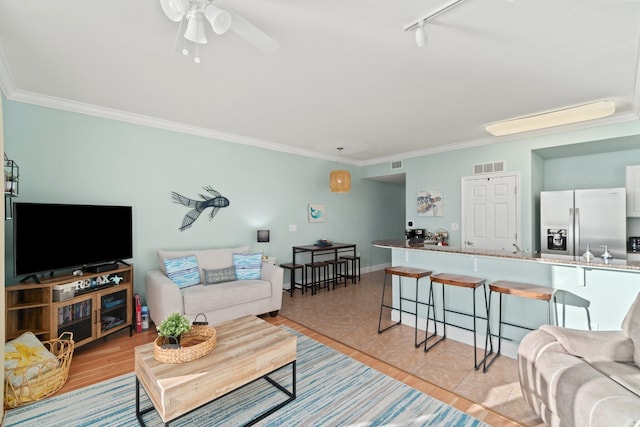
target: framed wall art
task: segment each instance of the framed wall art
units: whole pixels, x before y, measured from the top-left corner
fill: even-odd
[[[432,216],[436,217],[443,216],[444,208],[444,204],[442,195],[442,191],[436,190],[431,190],[429,191],[419,191],[417,198],[417,210],[418,216]]]
[[[308,219],[310,223],[325,222],[326,213],[324,204],[308,204]]]

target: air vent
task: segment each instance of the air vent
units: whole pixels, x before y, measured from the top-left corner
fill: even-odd
[[[391,162],[391,170],[401,169],[403,167],[403,163],[400,159],[400,161],[395,161]]]
[[[496,172],[505,172],[505,161],[497,161],[493,162],[481,164],[477,164],[473,165],[473,174],[493,173]]]

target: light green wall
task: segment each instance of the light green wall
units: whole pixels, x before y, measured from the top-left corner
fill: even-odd
[[[388,251],[372,247],[371,240],[396,237],[402,228],[404,212],[394,207],[404,204],[404,191],[401,186],[361,179],[361,169],[320,160],[117,121],[4,100],[5,152],[19,164],[21,176],[19,202],[34,202],[109,204],[132,205],[134,214],[134,239],[135,291],[144,294],[144,273],[158,267],[155,249],[177,249],[222,247],[249,244],[255,249],[277,258],[277,262],[291,262],[291,246],[310,244],[321,238],[357,243],[364,267],[389,263],[390,255]],[[230,200],[230,207],[221,209],[211,222],[204,213],[189,230],[182,232],[178,230],[187,209],[171,202],[171,190],[196,199],[205,185],[210,185]],[[338,166],[349,169],[352,175],[352,191],[345,194],[331,193],[328,188],[329,171]],[[16,282],[12,270],[12,221],[5,221],[7,282]],[[306,206],[310,203],[324,203],[327,212],[326,223],[308,223]],[[256,229],[271,229],[271,242],[257,244]],[[297,225],[297,232],[288,232],[290,223]]]
[[[544,166],[544,189],[549,191],[558,190],[597,188],[625,187],[625,166],[633,164],[640,164],[640,137],[638,143],[639,148],[634,150],[617,151],[608,153],[575,156],[546,160]]]
[[[461,246],[461,231],[451,231],[451,223],[461,224],[461,177],[473,176],[473,164],[504,160],[507,172],[520,171],[521,185],[519,191],[521,203],[521,248],[533,251],[539,250],[539,234],[537,221],[539,206],[539,194],[541,190],[570,184],[591,187],[624,186],[624,166],[628,164],[640,164],[640,140],[640,122],[633,121],[585,129],[548,136],[529,137],[519,140],[513,139],[503,142],[427,155],[404,160],[402,172],[406,173],[406,219],[415,220],[416,227],[431,230],[442,228],[449,230],[451,246]],[[422,190],[442,190],[445,204],[443,217],[418,217],[416,213],[416,193]],[[364,167],[363,177],[393,174],[387,162]],[[544,158],[538,153],[551,154],[553,158]],[[574,153],[587,152],[594,154],[579,156]]]

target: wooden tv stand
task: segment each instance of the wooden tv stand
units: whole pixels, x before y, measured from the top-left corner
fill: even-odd
[[[76,347],[129,327],[131,335],[133,329],[132,316],[133,266],[119,264],[117,269],[100,273],[91,273],[80,276],[66,275],[32,284],[19,284],[6,287],[5,291],[6,311],[6,341],[13,339],[27,331],[31,331],[41,340],[49,340],[57,337],[63,332],[73,332]],[[62,301],[54,302],[54,286],[67,284],[86,280],[95,285],[76,292],[73,298]],[[100,285],[95,283],[105,276],[118,276],[122,278],[118,284],[112,283]]]

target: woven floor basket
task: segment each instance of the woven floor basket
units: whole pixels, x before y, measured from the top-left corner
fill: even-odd
[[[213,327],[202,325],[193,325],[189,331],[180,337],[180,348],[162,348],[163,344],[168,343],[167,337],[162,336],[158,336],[154,343],[154,355],[155,359],[161,362],[175,364],[188,362],[202,357],[214,350],[217,344],[216,331]]]
[[[64,332],[59,338],[41,342],[56,358],[50,361],[44,362],[34,363],[33,367],[37,368],[37,374],[31,379],[24,378],[20,386],[15,386],[10,379],[15,369],[5,369],[5,381],[4,406],[8,408],[14,408],[22,405],[40,400],[50,396],[60,390],[68,379],[69,369],[75,346],[72,332]],[[24,376],[27,369],[21,367]]]

